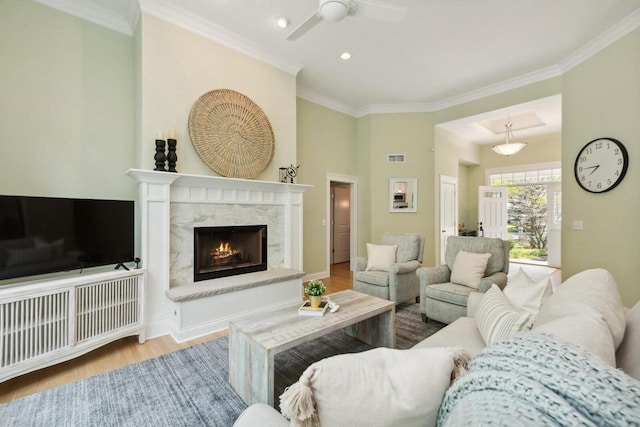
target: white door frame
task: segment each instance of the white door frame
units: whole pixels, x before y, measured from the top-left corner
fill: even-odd
[[[453,207],[450,207],[454,215],[453,225],[454,223],[454,229],[451,235],[457,235],[458,217],[458,178],[444,175],[440,175],[439,187],[440,199],[440,211],[438,241],[439,251],[442,265],[445,263],[444,256],[446,246],[443,235],[447,233],[444,222],[445,203],[448,203],[448,200],[445,200],[443,192],[443,184],[449,184],[454,186],[454,196]]]
[[[330,222],[331,214],[331,182],[336,182],[345,184],[349,184],[350,190],[350,220],[351,224],[350,229],[350,270],[353,271],[355,255],[357,252],[357,188],[357,177],[348,175],[326,173],[326,217]],[[330,223],[325,222],[326,242],[326,274],[330,275],[331,251],[331,238],[332,228]]]

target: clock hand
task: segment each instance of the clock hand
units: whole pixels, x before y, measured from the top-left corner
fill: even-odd
[[[592,169],[591,173],[590,174],[590,175],[594,173],[600,166],[601,165],[595,165],[597,166],[583,167],[583,169]]]

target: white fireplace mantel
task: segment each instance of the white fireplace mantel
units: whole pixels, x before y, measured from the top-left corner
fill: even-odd
[[[171,205],[175,203],[198,204],[223,205],[274,205],[283,207],[283,231],[284,250],[282,267],[302,271],[302,205],[303,193],[312,186],[307,185],[176,173],[131,169],[126,173],[138,183],[138,209],[140,232],[140,255],[143,265],[147,270],[147,295],[146,300],[147,326],[146,335],[151,338],[173,332],[175,307],[166,295],[170,288],[171,266],[170,251],[171,225]],[[252,308],[247,306],[246,295],[237,295],[245,300],[239,304],[239,310],[245,313]]]

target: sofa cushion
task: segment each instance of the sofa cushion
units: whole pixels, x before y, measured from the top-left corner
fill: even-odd
[[[366,270],[368,271],[372,270],[381,271],[388,271],[390,266],[396,262],[396,257],[397,245],[378,245],[367,243],[367,263]]]
[[[305,370],[298,382],[291,386],[280,397],[281,412],[292,421],[292,425],[300,425],[313,419],[323,426],[384,426],[435,426],[440,403],[453,378],[459,372],[455,364],[464,365],[470,358],[459,348],[430,348],[403,350],[378,348],[360,353],[344,354],[327,358],[313,364]]]
[[[616,366],[635,379],[640,380],[640,358],[638,354],[640,350],[640,302],[637,302],[633,308],[626,313],[626,327],[623,341],[618,348],[616,354]]]
[[[576,314],[565,316],[543,324],[534,326],[532,330],[538,332],[550,333],[564,341],[573,343],[592,353],[613,367],[616,367],[616,362],[612,336],[604,319],[599,313],[594,310],[587,308],[585,313]]]
[[[364,282],[368,284],[378,286],[385,287],[389,287],[389,275],[387,272],[377,271],[362,271],[358,272],[355,272],[355,277],[356,281]]]
[[[472,356],[478,354],[486,345],[479,331],[474,318],[470,317],[460,317],[453,322],[415,345],[413,348],[425,348],[444,347],[461,346]]]
[[[474,289],[469,287],[453,283],[440,283],[442,284],[437,284],[426,286],[425,291],[425,296],[432,299],[462,306],[466,306],[467,304],[468,295],[472,292],[474,292]]]
[[[548,277],[536,283],[528,276],[524,270],[520,269],[516,274],[513,279],[509,281],[503,291],[505,296],[516,309],[526,311],[534,314],[538,313],[541,306],[552,294],[552,287],[550,279]]]
[[[625,317],[622,304],[614,277],[605,269],[589,269],[574,275],[561,284],[556,291],[542,306],[537,316],[536,325],[538,326],[560,318],[566,316],[593,312],[584,309],[589,308],[595,310],[605,321],[613,338],[614,348],[618,347],[623,339],[625,328]]]
[[[463,285],[476,289],[478,289],[481,281],[485,274],[487,263],[491,254],[489,253],[479,253],[467,252],[462,250],[457,253],[452,269],[450,282]]]
[[[510,303],[498,286],[493,284],[483,297],[475,315],[475,320],[481,335],[486,344],[490,345],[516,333],[522,331],[530,330],[536,317],[528,312],[516,310]]]
[[[396,258],[396,262],[401,263],[419,259],[420,240],[420,236],[416,234],[409,234],[411,233],[402,234],[384,233],[381,238],[381,244],[388,245],[397,245]]]

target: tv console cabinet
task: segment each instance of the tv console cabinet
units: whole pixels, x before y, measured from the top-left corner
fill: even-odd
[[[136,334],[140,343],[144,343],[144,285],[145,271],[141,269],[127,271],[121,270],[75,276],[0,287],[0,383],[16,376],[77,357],[112,341]]]

